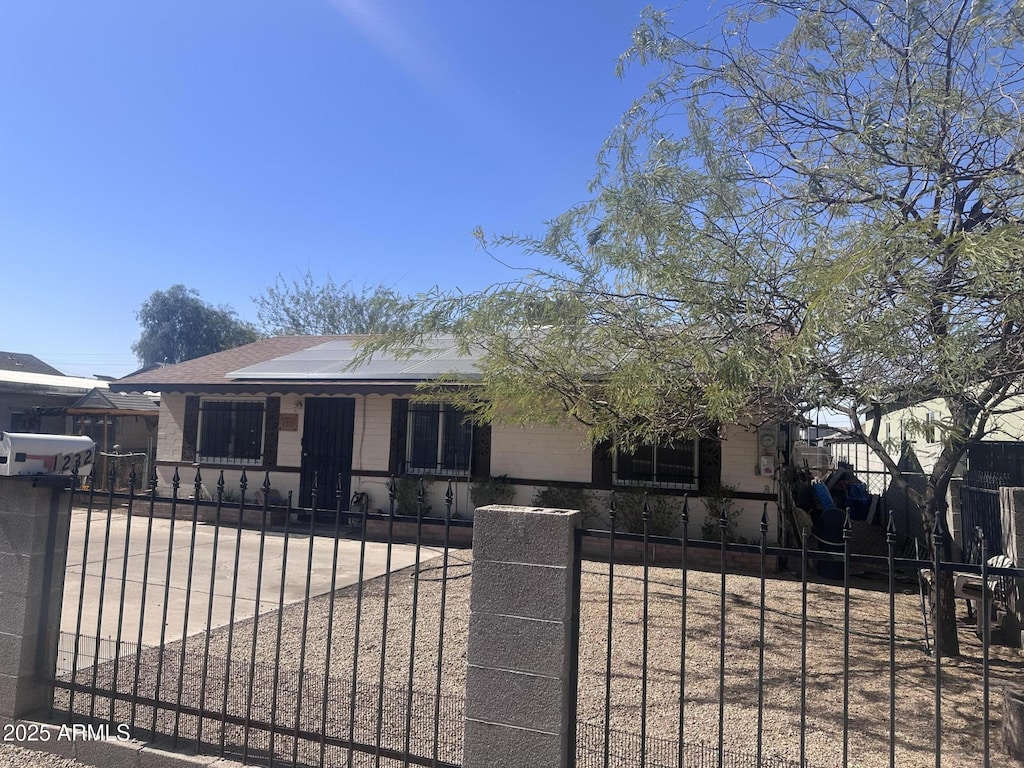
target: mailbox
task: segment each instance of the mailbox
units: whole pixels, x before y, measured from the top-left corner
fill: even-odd
[[[71,475],[77,464],[79,476],[87,476],[91,470],[95,454],[95,443],[90,437],[77,436],[0,432],[0,476],[34,475]]]

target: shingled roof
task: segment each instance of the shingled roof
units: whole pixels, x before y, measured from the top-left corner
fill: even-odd
[[[140,415],[155,414],[159,413],[159,406],[149,397],[144,394],[136,392],[111,392],[98,389],[94,389],[68,408],[68,413],[114,412]]]
[[[227,373],[278,357],[307,349],[325,342],[356,337],[344,336],[279,336],[260,340],[249,344],[180,363],[166,366],[130,375],[110,384],[111,391],[153,391],[180,390],[183,386],[202,387],[209,385],[225,385]]]
[[[29,373],[61,376],[65,375],[61,371],[47,364],[33,355],[0,351],[0,370],[19,371]]]

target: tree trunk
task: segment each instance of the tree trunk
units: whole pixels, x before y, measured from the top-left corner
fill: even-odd
[[[960,655],[954,595],[954,581],[952,571],[943,571],[935,583],[940,589],[933,589],[931,604],[931,615],[930,619],[936,636],[935,641],[943,657],[951,657]],[[936,596],[940,597],[936,607]]]
[[[957,629],[957,620],[954,595],[954,579],[952,570],[943,570],[935,574],[931,603],[931,621],[942,656],[960,656],[960,650]],[[945,521],[946,504],[945,499],[945,489],[949,483],[938,483],[941,489],[939,494],[933,475],[926,492],[925,503],[925,522],[935,527],[937,521],[941,536],[939,547],[940,560],[947,563],[952,561],[952,534],[946,530]],[[935,558],[934,543],[933,537],[931,551],[933,563]],[[937,468],[942,463],[937,461]]]

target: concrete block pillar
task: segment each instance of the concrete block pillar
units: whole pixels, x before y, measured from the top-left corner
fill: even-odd
[[[576,696],[580,569],[574,532],[579,525],[579,512],[506,506],[489,506],[476,509],[474,521],[474,560],[471,593],[465,715],[464,768],[571,768],[575,762]]]
[[[68,505],[61,502],[62,490],[67,483],[66,478],[42,478],[0,477],[0,719],[13,719],[48,708],[51,702],[52,689],[48,681],[53,672],[57,652],[70,516]]]

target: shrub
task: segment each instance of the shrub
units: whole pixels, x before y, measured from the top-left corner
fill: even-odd
[[[736,533],[738,527],[741,510],[733,509],[733,495],[736,490],[734,486],[726,485],[716,485],[709,489],[704,498],[706,515],[701,525],[701,535],[704,540],[711,541],[721,541],[723,532],[721,521],[724,513],[726,524],[724,530],[724,536],[727,543],[739,542],[740,538]]]
[[[537,506],[546,508],[576,510],[580,512],[583,525],[587,526],[600,516],[597,503],[590,492],[585,489],[576,487],[553,486],[537,489],[531,503]]]
[[[394,478],[395,486],[395,512],[400,514],[413,516],[417,514],[418,497],[421,479],[424,487],[424,514],[430,511],[430,505],[426,500],[429,495],[429,488],[432,482],[432,478],[426,476],[412,475],[405,475]]]
[[[515,496],[515,487],[508,481],[507,474],[495,477],[490,477],[470,483],[469,490],[469,497],[474,509],[480,507],[495,504],[499,505],[511,503]]]
[[[618,530],[630,533],[643,533],[643,506],[646,499],[650,512],[649,535],[671,536],[675,533],[679,520],[679,516],[672,503],[672,497],[660,495],[648,495],[636,489],[615,492],[616,516],[616,526]],[[679,499],[680,505],[683,499]]]

